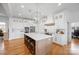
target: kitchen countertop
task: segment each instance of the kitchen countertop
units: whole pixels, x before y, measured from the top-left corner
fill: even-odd
[[[23,33],[26,35],[37,41],[40,40],[45,39],[52,38],[52,36],[39,33]]]

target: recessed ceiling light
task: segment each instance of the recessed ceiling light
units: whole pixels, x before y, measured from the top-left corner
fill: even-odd
[[[23,14],[19,13],[18,15],[21,16]]]
[[[31,8],[30,10],[29,8],[28,12],[32,12]]]
[[[58,6],[62,5],[60,4],[62,3],[58,3]]]
[[[0,15],[5,15],[2,13],[0,13]]]
[[[21,5],[21,8],[24,8],[24,5]]]

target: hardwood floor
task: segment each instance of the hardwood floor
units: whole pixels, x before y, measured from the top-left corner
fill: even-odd
[[[31,54],[28,49],[25,45],[24,43],[24,39],[20,38],[21,39],[8,40],[4,40],[0,45],[0,54],[3,55],[31,55]],[[77,39],[73,39],[70,44],[66,46],[62,46],[55,43],[53,43],[50,51],[48,54],[51,55],[71,55],[75,54],[73,55],[79,54],[79,40]]]
[[[68,48],[70,47],[66,46],[62,46],[58,44],[54,43],[52,44],[52,48],[50,52],[52,52],[49,54],[54,55],[69,55],[69,49]]]
[[[22,39],[14,39],[16,40],[11,40],[7,41],[9,40],[4,40],[4,49],[0,51],[4,51],[3,52],[2,54],[7,55],[30,55],[31,54],[28,49],[24,44],[24,40]]]
[[[72,39],[71,42],[72,43],[70,43],[66,46],[61,46],[55,43],[53,43],[52,50],[52,55],[79,55],[79,39]]]
[[[75,55],[79,55],[79,39],[72,39],[70,46],[70,54]]]

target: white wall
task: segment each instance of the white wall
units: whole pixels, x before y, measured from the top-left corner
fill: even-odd
[[[68,14],[67,15],[71,16],[69,18],[69,22],[73,23],[74,22],[79,22],[79,12],[71,12]]]
[[[72,11],[66,10],[62,12],[66,13],[65,14],[65,17],[67,21],[71,23],[78,22],[79,22],[79,12],[77,11]]]
[[[79,27],[79,22],[75,22],[71,23],[71,26],[74,27]]]
[[[8,31],[9,25],[8,27],[9,23],[9,19],[6,17],[4,17],[0,16],[0,22],[2,22],[6,23],[6,27],[5,31],[8,32]]]

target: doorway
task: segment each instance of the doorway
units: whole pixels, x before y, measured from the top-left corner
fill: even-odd
[[[2,51],[4,48],[4,36],[6,35],[4,35],[6,31],[6,23],[4,22],[0,22],[0,51]],[[0,53],[1,55],[1,52]]]
[[[0,22],[0,38],[1,36],[0,40],[1,40],[5,39],[6,35],[6,31],[7,33],[6,28],[6,23],[4,22]]]
[[[73,22],[75,23],[71,23],[71,42],[70,47],[71,45],[70,49],[70,53],[75,55],[79,55],[79,22]]]

